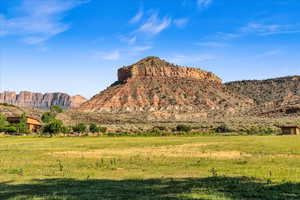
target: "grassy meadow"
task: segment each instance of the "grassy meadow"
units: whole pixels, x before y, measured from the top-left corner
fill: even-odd
[[[165,199],[175,200],[184,199],[216,199],[220,200],[243,199],[300,199],[300,137],[296,136],[220,136],[186,137],[72,137],[66,138],[60,137],[46,138],[29,136],[21,137],[0,137],[0,200],[17,199],[57,199],[61,200],[102,199],[128,199],[132,200]]]

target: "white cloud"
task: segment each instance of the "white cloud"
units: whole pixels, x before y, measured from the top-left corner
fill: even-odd
[[[0,32],[2,36],[9,35],[16,35],[21,37],[23,41],[29,44],[37,44],[47,40],[56,35],[60,33],[64,32],[69,29],[69,25],[64,23],[62,20],[64,13],[79,5],[89,1],[77,0],[53,0],[49,1],[43,0],[23,0],[20,6],[16,8],[18,14],[12,17],[8,18],[3,15],[0,15]]]
[[[152,49],[152,46],[147,45],[145,46],[135,46],[133,47],[128,50],[129,54],[136,55],[137,55],[145,51]]]
[[[112,61],[115,60],[119,60],[121,56],[120,57],[120,53],[119,50],[115,50],[111,52],[98,52],[94,53],[93,57],[96,58],[100,58],[104,60],[108,60]]]
[[[254,23],[250,23],[246,26],[241,28],[241,32],[242,32],[250,34],[252,33],[257,34],[264,36],[278,34],[287,34],[300,33],[300,25],[298,24],[266,24]]]
[[[212,47],[223,47],[227,46],[227,44],[219,42],[210,41],[208,42],[199,42],[195,44],[199,46]]]
[[[168,60],[173,63],[178,64],[186,64],[195,63],[199,63],[215,59],[215,56],[208,54],[198,54],[193,55],[176,55],[172,57],[167,58],[166,60]]]
[[[267,36],[273,35],[288,34],[295,34],[300,33],[300,24],[272,24],[252,23],[248,23],[246,26],[239,28],[236,32],[232,33],[218,33],[218,36],[223,39],[231,39],[250,35]]]
[[[140,9],[136,14],[136,15],[128,22],[132,24],[137,23],[142,19],[143,15],[144,14],[142,9]]]
[[[188,18],[179,18],[181,19],[176,19],[173,21],[176,27],[180,28],[184,28],[188,22],[189,21]]]
[[[200,8],[206,8],[214,1],[212,0],[197,0],[197,3]]]
[[[120,39],[122,42],[125,42],[129,44],[130,45],[134,44],[135,42],[136,44],[137,37],[135,36],[131,36],[127,37],[125,36],[121,36]]]
[[[137,31],[138,32],[144,33],[152,35],[156,35],[158,34],[170,26],[172,21],[171,18],[167,17],[159,18],[158,14],[156,13],[154,13],[147,19],[145,23],[141,25]]]

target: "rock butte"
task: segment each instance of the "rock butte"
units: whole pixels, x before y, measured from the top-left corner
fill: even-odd
[[[219,114],[224,112],[228,114],[233,113],[238,109],[250,103],[248,99],[238,97],[231,94],[222,83],[221,79],[212,73],[195,68],[182,67],[175,65],[169,63],[156,57],[148,57],[130,66],[125,67],[118,69],[118,81],[113,84],[108,88],[80,106],[79,110],[98,112],[138,114],[136,113],[151,113],[150,118],[159,119],[181,119],[188,120],[191,118],[196,119],[205,117],[217,111]]]
[[[166,62],[156,57],[148,57],[143,59],[137,63],[127,67],[120,68],[118,71],[118,80],[121,82],[125,81],[129,79],[138,77],[141,78],[153,77],[162,78],[178,78],[193,79],[213,81],[220,83],[223,81],[220,78],[214,75],[213,73],[204,71],[196,68],[182,67],[176,66],[172,64]]]

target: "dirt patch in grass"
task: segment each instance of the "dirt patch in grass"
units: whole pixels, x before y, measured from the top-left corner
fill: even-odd
[[[225,144],[220,142],[221,143],[198,143],[178,145],[170,145],[159,147],[138,147],[140,148],[135,147],[126,149],[105,149],[89,151],[75,151],[55,152],[50,154],[52,155],[61,157],[81,158],[79,157],[86,158],[102,158],[116,156],[146,156],[169,157],[193,157],[197,158],[220,159],[238,159],[251,156],[251,154],[244,153],[239,151],[212,151],[208,149],[202,148],[210,145],[216,145]]]

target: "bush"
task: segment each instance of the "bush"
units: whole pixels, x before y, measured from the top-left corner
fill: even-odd
[[[231,132],[231,130],[228,126],[228,125],[224,123],[218,126],[219,127],[214,128],[214,131],[217,133],[226,133]]]
[[[10,125],[6,127],[5,126],[4,132],[9,133],[16,133],[17,131],[17,127],[13,126],[14,125]]]
[[[99,126],[99,128],[98,126],[99,132],[105,133],[107,130],[107,129],[108,128],[104,127]]]
[[[29,132],[27,124],[27,119],[25,114],[22,114],[19,124],[17,126],[17,132],[20,133],[27,133]]]
[[[250,126],[252,127],[245,128],[240,131],[247,133],[249,135],[265,135],[278,134],[281,132],[277,129],[279,128],[266,127],[256,126]]]
[[[64,126],[63,127],[63,122],[60,120],[53,120],[47,124],[43,127],[43,133],[55,134],[60,133],[66,130]]]
[[[53,113],[62,113],[63,112],[63,108],[62,107],[57,105],[54,105],[50,107],[50,111]]]
[[[99,129],[97,125],[95,124],[90,124],[89,129],[89,130],[91,133],[95,133],[99,132]]]
[[[0,114],[0,132],[4,132],[5,127],[9,125],[9,124],[6,117],[1,113]]]
[[[177,131],[184,132],[190,132],[192,129],[192,127],[188,125],[178,125],[175,130]]]
[[[56,114],[55,114],[51,112],[47,112],[43,114],[41,118],[41,120],[45,123],[49,123],[54,120],[55,120]]]
[[[78,124],[73,127],[72,128],[74,132],[79,133],[85,133],[87,129],[86,125],[82,123],[80,123]]]

